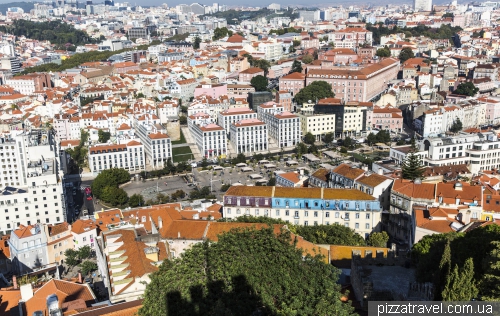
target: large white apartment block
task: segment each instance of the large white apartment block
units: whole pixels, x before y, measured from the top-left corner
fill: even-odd
[[[299,116],[286,111],[284,111],[284,107],[275,102],[271,101],[260,105],[257,108],[257,117],[268,125],[269,136],[276,140],[279,147],[287,147],[294,146],[301,141],[302,134],[300,120]]]
[[[289,112],[283,111],[285,112],[267,112],[263,114],[262,119],[268,126],[269,132],[269,136],[272,137],[280,148],[294,146],[301,141],[302,134],[300,120],[299,116],[295,114]]]
[[[96,237],[98,236],[97,231],[97,226],[92,219],[79,219],[71,225],[71,233],[73,237],[74,248],[77,249],[87,246],[91,247],[91,249],[94,249],[96,245]]]
[[[299,115],[300,118],[302,135],[309,133],[313,134],[316,138],[317,141],[321,141],[322,136],[329,133],[333,133],[335,136],[335,114],[320,114],[316,115]]]
[[[167,135],[166,130],[163,126],[159,124],[159,120],[157,116],[152,115],[152,120],[146,118],[150,115],[145,115],[135,121],[135,135],[138,136],[141,142],[144,146],[144,151],[146,155],[146,164],[156,169],[163,168],[167,160],[172,157],[172,146],[170,137]]]
[[[59,223],[66,220],[66,213],[65,200],[60,174],[60,167],[59,160],[54,150],[55,146],[52,142],[51,135],[45,131],[39,130],[35,130],[28,132],[23,132],[17,135],[4,135],[0,140],[0,232],[7,233],[21,224],[50,223]]]
[[[264,115],[267,114],[272,114],[282,112],[284,111],[284,107],[273,101],[269,101],[258,106],[257,109],[257,118],[260,120],[264,120]]]
[[[192,135],[194,138],[202,156],[208,158],[226,157],[227,151],[227,132],[220,126],[212,123],[210,124],[194,124],[191,130]]]
[[[230,140],[237,153],[246,153],[244,154],[266,151],[268,150],[268,138],[267,125],[263,122],[255,118],[245,119],[231,124]]]
[[[232,124],[241,120],[252,119],[257,119],[257,113],[247,108],[231,108],[218,113],[218,124],[222,127],[227,131],[230,132],[231,126]]]
[[[276,60],[276,61],[280,59],[283,53],[283,45],[280,43],[275,42],[271,41],[265,41],[263,42],[259,42],[257,48],[259,52],[264,53],[264,59],[269,60]]]
[[[104,170],[114,168],[122,168],[131,172],[137,172],[145,169],[144,146],[140,143],[136,141],[131,141],[127,144],[115,144],[109,145],[107,144],[90,147],[88,161],[91,172],[95,173],[99,173]]]
[[[448,137],[430,137],[426,138],[419,144],[420,152],[424,154],[423,163],[429,166],[439,166],[467,164],[472,174],[477,174],[483,170],[500,169],[500,141],[495,133],[490,132],[485,133],[471,134],[461,133],[457,135]]]

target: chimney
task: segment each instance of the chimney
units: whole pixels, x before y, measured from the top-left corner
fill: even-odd
[[[179,230],[178,232],[178,239],[182,238],[181,237],[181,234]]]
[[[384,169],[380,168],[377,170],[377,174],[379,175],[383,175],[383,170]]]
[[[162,225],[163,227],[162,223],[162,219],[163,218],[159,217],[158,226],[159,224],[159,229],[162,229]]]
[[[13,275],[12,279],[13,287],[13,288],[17,290],[18,288],[17,278],[16,275]]]
[[[80,271],[78,274],[78,281],[81,285],[83,283],[82,280],[82,275]]]
[[[33,297],[33,289],[31,283],[26,283],[28,284],[21,285],[20,289],[22,302],[23,301],[25,302],[27,301]]]

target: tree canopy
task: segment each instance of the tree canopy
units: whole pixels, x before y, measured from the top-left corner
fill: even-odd
[[[479,93],[479,88],[478,88],[471,82],[463,82],[459,84],[456,89],[453,93],[455,94],[469,96],[474,96],[478,91]]]
[[[376,54],[376,56],[383,57],[389,57],[391,56],[391,52],[389,48],[386,46],[383,48],[381,48],[377,49]]]
[[[422,163],[420,156],[417,154],[418,150],[415,143],[415,139],[412,137],[412,142],[410,150],[407,155],[402,165],[402,175],[403,179],[411,180],[422,179],[425,169]]]
[[[292,65],[291,72],[297,72],[301,73],[303,69],[302,67],[302,63],[298,60],[294,60],[293,64]]]
[[[255,88],[255,91],[267,91],[268,81],[269,80],[265,77],[261,75],[256,75],[258,76],[253,77],[250,82],[251,86]]]
[[[463,125],[460,119],[458,118],[456,118],[456,119],[451,126],[449,130],[451,132],[456,133],[462,130],[463,126]]]
[[[302,62],[305,64],[309,64],[313,62],[314,61],[314,57],[311,55],[308,54],[306,55],[302,58]]]
[[[366,28],[373,33],[373,41],[376,43],[380,43],[380,38],[387,35],[401,33],[409,34],[412,36],[424,36],[433,39],[450,39],[456,33],[462,30],[460,27],[452,27],[448,24],[442,24],[438,29],[429,27],[424,25],[418,25],[418,26],[409,28],[407,27],[402,28],[395,26],[391,28],[386,27],[383,23],[378,23],[378,25],[374,25],[370,23],[367,23]]]
[[[88,150],[86,146],[89,137],[89,133],[87,132],[82,129],[81,132],[81,136],[80,140],[79,145],[73,148],[69,148],[65,150],[70,156],[72,160],[73,166],[77,169],[83,168],[86,164],[86,162]],[[72,171],[77,173],[80,171],[78,170],[74,170]]]
[[[213,40],[218,40],[227,36],[230,36],[234,33],[226,28],[228,27],[223,27],[221,28],[217,27],[214,31]]]
[[[92,194],[98,198],[100,198],[104,201],[111,202],[111,200],[106,200],[111,196],[109,195],[119,194],[119,198],[116,202],[123,201],[122,192],[117,190],[112,190],[112,188],[117,189],[119,185],[124,183],[130,181],[130,173],[124,169],[120,168],[112,168],[101,171],[91,184]]]
[[[413,58],[415,57],[412,49],[408,47],[406,47],[402,49],[398,57],[402,63],[406,62],[408,59]]]
[[[296,94],[294,98],[296,103],[301,104],[305,103],[310,100],[313,102],[325,98],[333,98],[335,95],[330,84],[325,81],[315,81],[310,84],[302,89]]]
[[[316,141],[316,137],[310,132],[309,132],[304,135],[304,143],[311,145]]]
[[[301,236],[306,240],[313,243],[318,244],[330,244],[339,245],[358,246],[362,246],[366,245],[365,241],[362,236],[357,233],[352,229],[338,224],[331,225],[300,226],[296,226],[296,233]]]
[[[500,293],[498,285],[485,281],[498,274],[498,242],[500,239],[500,226],[496,225],[488,225],[474,229],[466,234],[462,233],[452,232],[444,234],[437,234],[425,236],[419,242],[413,246],[412,252],[412,256],[417,266],[417,273],[416,277],[418,282],[433,282],[437,291],[437,295],[446,294],[440,292],[441,286],[444,289],[449,282],[453,281],[454,275],[451,279],[443,277],[447,274],[448,268],[441,269],[447,266],[453,267],[449,270],[451,275],[455,266],[464,267],[467,260],[472,257],[472,262],[474,286],[478,287],[478,295],[484,300],[500,300]],[[444,264],[449,259],[443,260],[443,254],[446,253],[446,245],[449,240],[450,246],[450,254],[451,262],[448,264]],[[458,273],[463,275],[466,271],[458,269]],[[443,261],[443,266],[439,263]],[[442,298],[437,297],[438,300]]]
[[[372,246],[375,247],[387,247],[387,243],[389,240],[389,235],[384,231],[380,232],[374,232],[370,234],[367,240],[367,244]]]
[[[380,130],[377,134],[371,133],[367,136],[366,140],[366,144],[367,143],[371,145],[377,143],[388,143],[391,141],[390,132],[387,130]]]
[[[197,36],[194,39],[193,43],[193,47],[194,49],[198,49],[200,48],[201,38]]]
[[[101,129],[99,129],[98,132],[98,141],[101,143],[106,143],[111,137],[111,133],[108,131],[104,131]]]
[[[339,273],[337,269],[315,257],[307,255],[304,261],[302,251],[296,248],[289,232],[284,231],[276,235],[271,228],[259,230],[235,230],[219,236],[217,243],[207,241],[195,245],[179,258],[164,261],[157,272],[150,275],[151,281],[145,290],[143,306],[138,314],[152,316],[159,315],[259,315],[306,315],[354,315],[352,305],[341,301],[340,286],[337,282]]]

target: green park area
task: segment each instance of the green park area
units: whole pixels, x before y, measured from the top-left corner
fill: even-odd
[[[193,155],[191,150],[189,146],[184,146],[182,147],[172,148],[173,162],[176,163],[189,160],[189,159],[193,159]]]

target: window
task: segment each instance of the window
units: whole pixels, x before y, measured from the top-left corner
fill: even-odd
[[[231,214],[231,210],[229,207],[227,210],[227,214]]]
[[[366,219],[370,219],[370,214],[366,214]]]
[[[314,213],[314,217],[318,217],[318,213],[316,210]]]
[[[308,226],[308,221],[305,221],[304,224],[304,226]]]
[[[83,242],[87,241],[86,240],[86,237],[83,237]]]
[[[289,216],[289,212],[287,209],[285,212],[285,216]]]
[[[359,229],[359,223],[355,223],[355,229]]]
[[[365,229],[370,229],[370,224],[367,223],[365,226]]]
[[[335,218],[339,218],[340,215],[339,212],[335,212]]]
[[[356,219],[359,219],[360,217],[360,213],[356,213],[355,216]]]
[[[329,212],[325,212],[325,217],[329,217]]]
[[[278,216],[279,218],[280,214],[280,210],[276,210],[275,212],[277,217]]]
[[[305,211],[304,214],[304,216],[308,217],[308,211]]]

